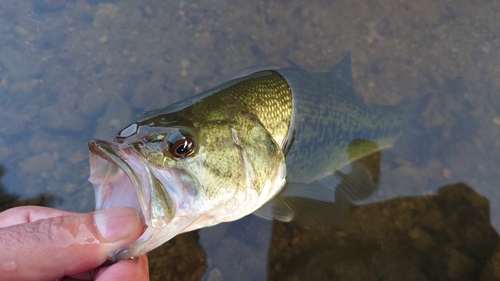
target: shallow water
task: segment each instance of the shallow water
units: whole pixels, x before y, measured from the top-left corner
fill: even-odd
[[[89,175],[87,141],[94,138],[107,138],[142,111],[164,106],[219,84],[255,68],[296,66],[312,71],[327,71],[350,51],[355,87],[368,102],[393,105],[405,100],[414,100],[428,93],[432,94],[429,106],[423,114],[425,126],[432,136],[431,157],[423,167],[404,161],[389,151],[382,153],[380,185],[375,195],[349,215],[350,221],[328,229],[311,230],[292,224],[273,223],[251,216],[238,221],[179,236],[151,254],[151,277],[155,280],[301,280],[308,276],[317,280],[378,280],[400,280],[411,275],[407,280],[453,279],[458,276],[473,280],[494,274],[491,257],[497,244],[496,231],[500,230],[500,33],[500,1],[494,1],[333,1],[201,1],[66,0],[9,0],[0,2],[0,160],[6,172],[2,179],[4,193],[36,201],[23,201],[17,204],[38,203],[73,211],[90,211],[93,207],[93,190],[87,179]],[[440,186],[463,182],[488,201],[458,186],[455,193],[437,194]],[[431,250],[438,254],[433,259],[421,253]],[[16,205],[10,196],[3,207]],[[407,261],[391,268],[386,265],[402,260]],[[482,240],[481,246],[466,243]],[[402,196],[418,196],[387,201]],[[471,206],[463,210],[456,206]]]

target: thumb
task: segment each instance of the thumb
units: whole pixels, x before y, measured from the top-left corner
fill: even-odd
[[[143,223],[138,212],[131,208],[119,207],[107,210],[84,214],[72,213],[66,213],[62,216],[49,218],[28,223],[20,224],[0,229],[0,248],[2,252],[0,259],[0,275],[3,280],[53,280],[63,276],[86,271],[97,267],[105,262],[108,254],[136,241],[145,229]]]

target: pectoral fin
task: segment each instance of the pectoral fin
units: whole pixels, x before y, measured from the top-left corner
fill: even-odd
[[[357,161],[350,164],[349,172],[345,173],[338,171],[316,181],[308,183],[289,182],[283,191],[254,213],[259,216],[268,219],[274,219],[282,221],[289,221],[293,220],[302,225],[309,226],[325,226],[342,220],[350,206],[358,201],[368,198],[377,189],[372,174],[365,164]]]

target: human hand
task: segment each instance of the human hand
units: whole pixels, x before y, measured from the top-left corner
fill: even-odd
[[[131,280],[149,280],[147,257],[145,255],[133,260],[121,261],[109,266],[100,266],[108,259],[108,254],[134,242],[143,232],[145,228],[138,212],[131,208],[119,207],[103,211],[79,214],[45,207],[25,206],[10,209],[0,213],[0,279],[5,281],[12,280],[116,280],[124,281]]]

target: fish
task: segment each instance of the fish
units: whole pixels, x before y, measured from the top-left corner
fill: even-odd
[[[90,181],[95,188],[96,210],[127,206],[138,210],[147,227],[141,237],[131,245],[110,254],[110,260],[115,261],[137,257],[150,251],[181,233],[239,219],[252,213],[264,218],[284,221],[315,222],[339,220],[351,205],[369,197],[376,190],[376,179],[360,159],[394,145],[397,139],[406,132],[415,135],[414,121],[426,106],[428,97],[394,106],[379,105],[366,103],[361,95],[353,87],[350,55],[346,55],[330,72],[318,73],[292,68],[259,71],[230,81],[187,99],[156,110],[147,111],[136,117],[134,121],[116,133],[110,141],[94,139],[88,143],[90,154]]]

